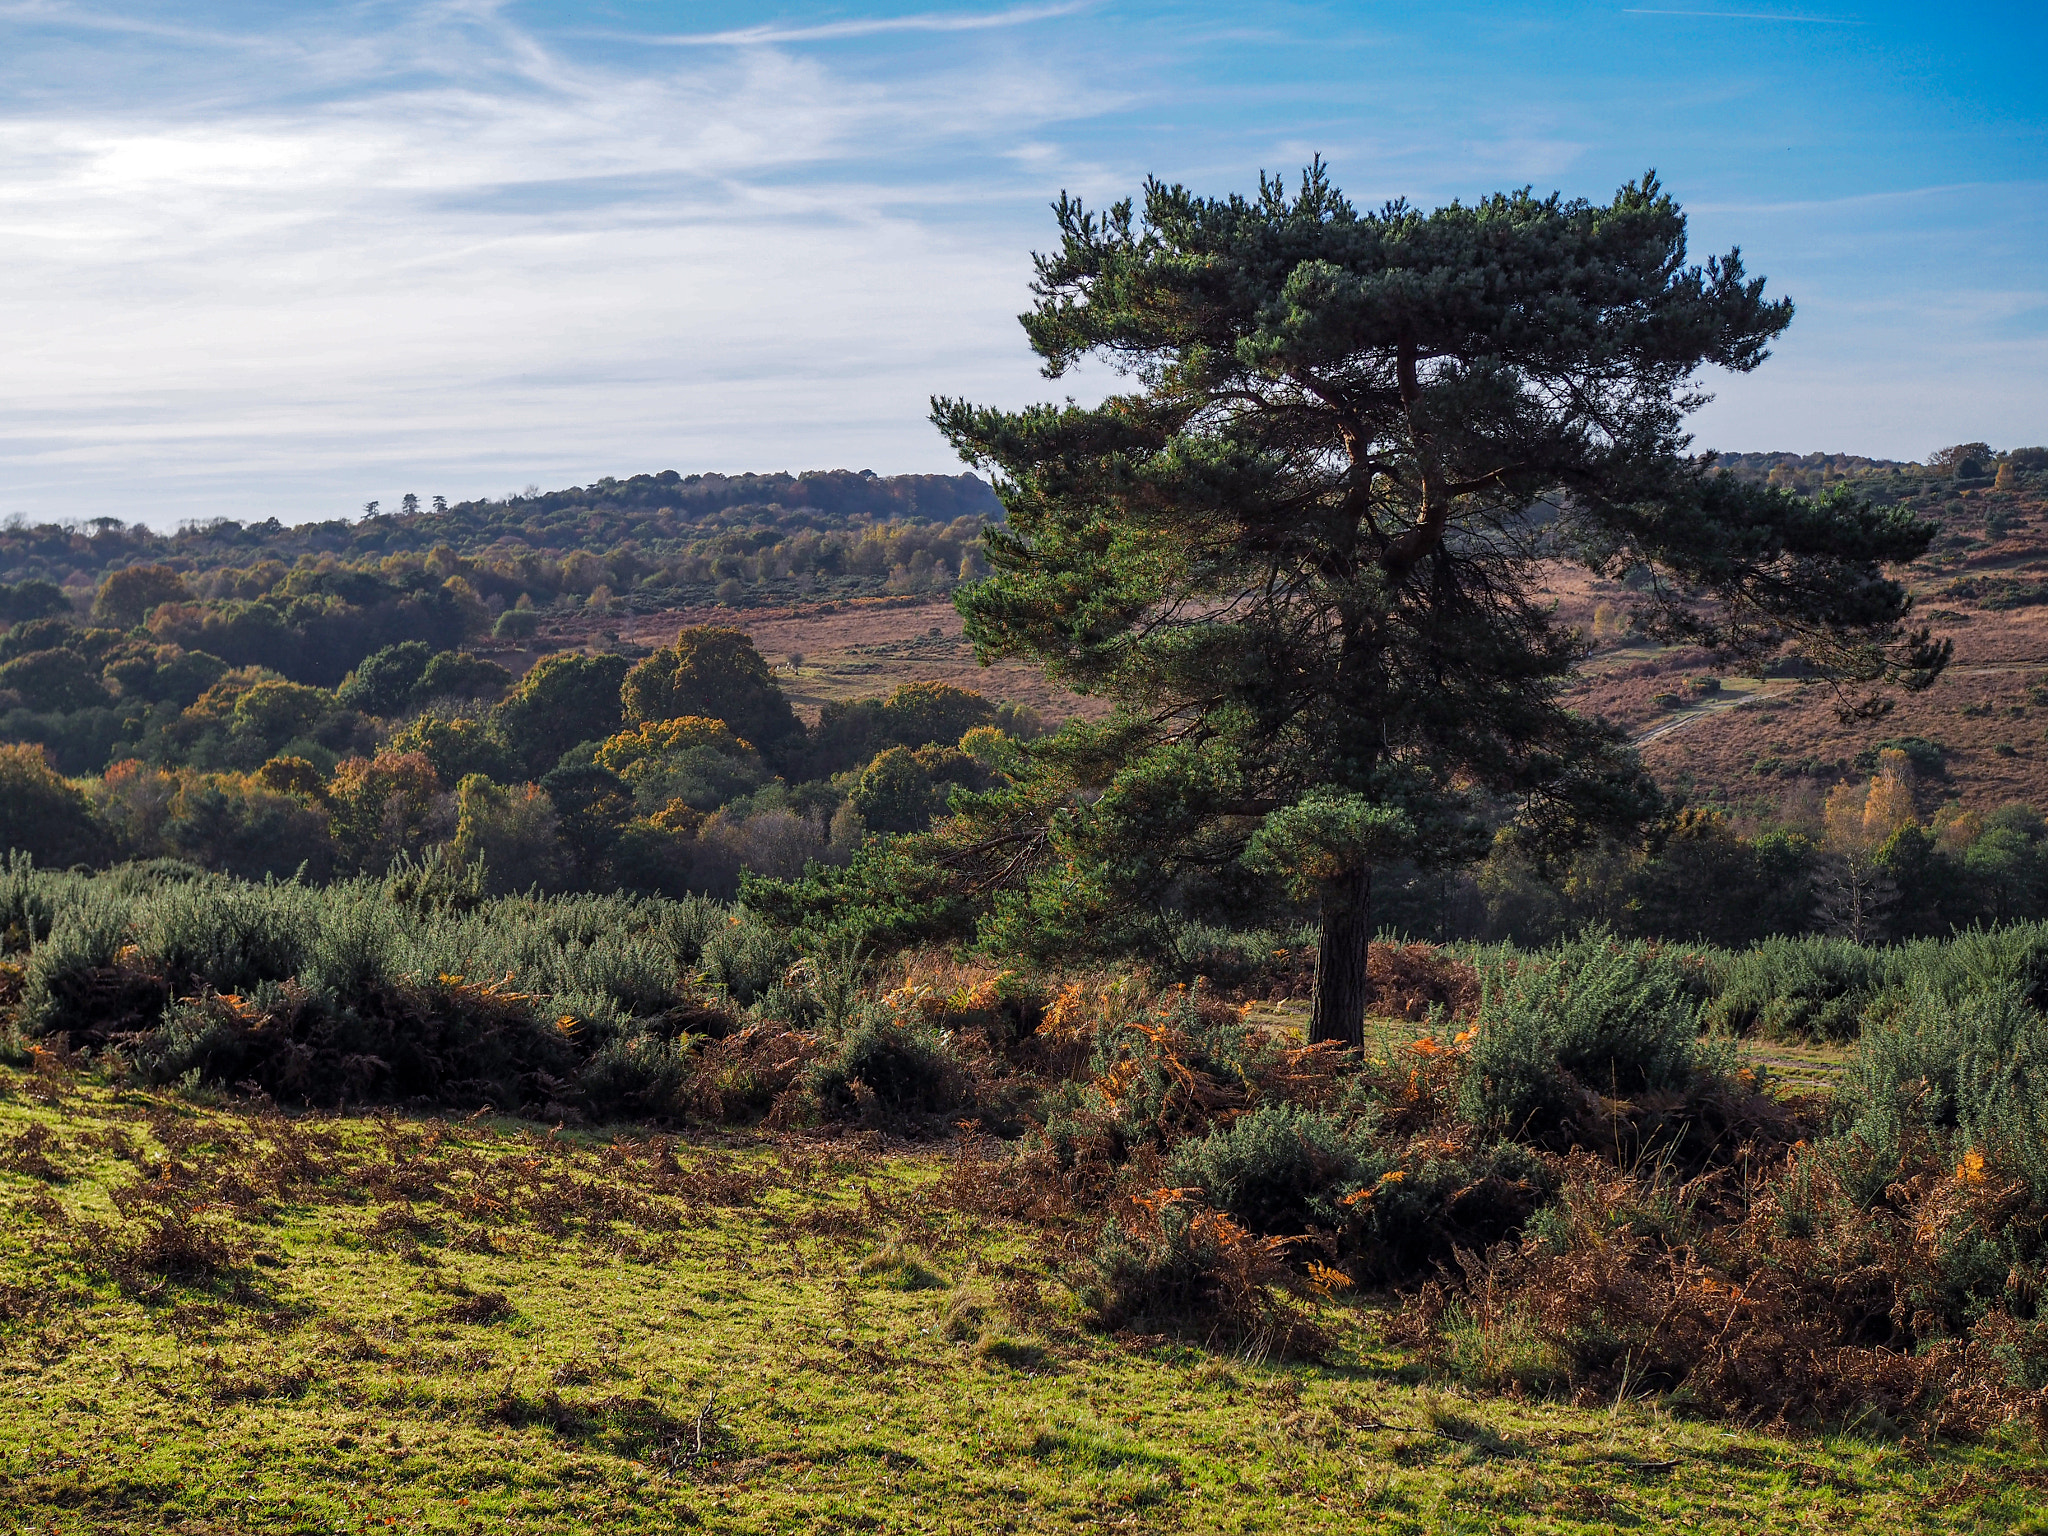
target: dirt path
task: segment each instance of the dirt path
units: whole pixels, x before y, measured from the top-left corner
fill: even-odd
[[[1784,695],[1792,690],[1788,687],[1759,686],[1731,697],[1724,693],[1704,699],[1700,703],[1674,715],[1632,738],[1632,744],[1639,747],[1664,738],[1702,718],[1722,713],[1767,697]],[[1969,666],[1951,666],[1945,675],[1955,677],[1997,675],[2048,671],[2048,659],[2019,659]]]
[[[1759,688],[1733,697],[1716,695],[1636,736],[1632,743],[1638,747],[1670,735],[1694,721],[1710,715],[1725,712],[1764,697],[1770,690]]]

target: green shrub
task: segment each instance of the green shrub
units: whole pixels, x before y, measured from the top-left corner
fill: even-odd
[[[142,963],[183,993],[205,988],[236,994],[266,980],[280,980],[300,974],[324,909],[333,905],[311,889],[293,884],[251,884],[217,877],[164,886],[137,901],[129,920]]]
[[[324,1104],[409,1100],[560,1111],[556,1090],[571,1098],[566,1080],[576,1067],[573,1044],[518,999],[439,981],[381,986],[349,1000],[309,991],[293,983],[266,982],[237,997],[203,996],[181,1000],[166,1012],[158,1027],[130,1048],[142,1076],[157,1083],[191,1079],[222,1086],[254,1085],[277,1098]]]
[[[1706,981],[1699,967],[1648,944],[1593,935],[1544,954],[1482,969],[1482,998],[1475,1020],[1476,1034],[1460,1087],[1460,1105],[1467,1118],[1500,1134],[1549,1144],[1567,1138],[1572,1117],[1587,1093],[1619,1095],[1688,1088],[1709,1060],[1699,1036],[1699,998]]]
[[[734,914],[701,939],[699,961],[705,981],[724,990],[734,1003],[744,1006],[752,1005],[779,985],[798,954],[785,934]]]
[[[88,1035],[141,1024],[163,1004],[164,988],[153,980],[143,979],[132,985],[117,985],[109,975],[129,935],[132,899],[107,880],[82,883],[73,899],[56,908],[46,939],[33,948],[26,969],[21,1025],[29,1035],[40,1036],[64,1033]]]
[[[1329,1341],[1289,1299],[1297,1284],[1286,1263],[1282,1241],[1256,1235],[1227,1215],[1186,1200],[1138,1206],[1103,1223],[1066,1278],[1078,1301],[1100,1326],[1140,1330],[1195,1324],[1210,1342],[1227,1339],[1251,1354],[1319,1356]]]
[[[153,1080],[196,1079],[228,1088],[250,1080],[276,1096],[326,1103],[396,1098],[587,1107],[601,1113],[674,1114],[687,1070],[688,1033],[723,1033],[726,1023],[688,979],[708,934],[731,932],[725,910],[702,900],[679,903],[626,895],[489,899],[462,885],[459,870],[412,864],[384,880],[360,879],[324,887],[236,881],[165,861],[88,876],[39,872],[19,858],[0,870],[0,931],[30,943],[20,1024],[29,1036],[69,1033],[81,1045],[116,1044]],[[741,944],[724,972],[781,972]]]
[[[1454,1265],[1459,1251],[1481,1253],[1521,1231],[1555,1190],[1555,1164],[1515,1142],[1444,1139],[1408,1146],[1399,1167],[1368,1161],[1361,1182],[1371,1193],[1351,1207],[1342,1246],[1348,1267],[1359,1280],[1405,1283]]]
[[[813,1066],[809,1080],[821,1107],[830,1112],[878,1110],[889,1115],[944,1113],[962,1107],[969,1100],[971,1084],[967,1073],[937,1031],[919,1022],[900,1022],[874,1013],[859,1018],[826,1056]]]
[[[582,1098],[602,1116],[666,1119],[679,1113],[682,1093],[693,1071],[689,1038],[671,1040],[643,1032],[615,1038],[597,1050],[578,1073],[575,1081]]]
[[[0,951],[18,952],[47,937],[56,915],[56,903],[51,881],[46,877],[39,877],[29,854],[18,848],[10,851],[4,866],[0,866]]]
[[[1975,1148],[2025,1179],[2037,1201],[2048,1202],[2048,1016],[2030,1002],[2016,979],[1959,997],[1936,990],[1915,991],[1869,1024],[1845,1077],[1844,1100],[1850,1114],[1847,1135],[1874,1154],[1871,1181],[1889,1181],[1917,1139],[1932,1133],[1951,1143],[1954,1157]],[[1871,1199],[1882,1193],[1881,1185],[1865,1191]]]
[[[666,943],[678,971],[699,965],[706,944],[711,936],[727,927],[732,914],[727,905],[701,896],[689,896],[683,898],[650,903],[648,909],[652,921],[651,928]]]
[[[1708,1026],[1731,1032],[1775,1038],[1845,1042],[1856,1038],[1862,1014],[1874,997],[1892,981],[1898,969],[1897,953],[1837,939],[1774,937],[1727,957],[1721,971],[1719,988],[1703,1014]]]
[[[1966,930],[1945,941],[1922,941],[1897,950],[1893,978],[1901,993],[1911,996],[1938,995],[1955,1000],[2012,986],[2036,1008],[2048,1008],[2048,923],[2035,922]]]
[[[1265,1104],[1202,1137],[1179,1142],[1166,1161],[1165,1181],[1172,1188],[1200,1187],[1209,1203],[1255,1231],[1278,1235],[1299,1234],[1313,1226],[1332,1229],[1344,1224],[1346,1211],[1337,1203],[1367,1182],[1372,1156],[1368,1145],[1334,1115],[1285,1103]]]

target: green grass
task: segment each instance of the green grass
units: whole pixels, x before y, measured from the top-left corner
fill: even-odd
[[[1839,1086],[1854,1051],[1850,1046],[1819,1043],[1751,1038],[1742,1041],[1738,1053],[1741,1064],[1763,1069],[1781,1093],[1826,1094]]]
[[[939,1198],[951,1154],[845,1140],[578,1134],[506,1121],[362,1116],[276,1120],[169,1096],[0,1072],[0,1531],[977,1531],[1576,1532],[2047,1532],[2048,1463],[2022,1435],[1974,1446],[1762,1434],[1675,1418],[1652,1401],[1580,1406],[1450,1394],[1386,1341],[1375,1302],[1337,1300],[1321,1309],[1341,1346],[1323,1366],[1244,1360],[1181,1339],[1104,1337],[1080,1326],[1027,1232],[965,1217]],[[219,1268],[169,1279],[133,1246],[155,1212],[190,1260],[213,1234]]]

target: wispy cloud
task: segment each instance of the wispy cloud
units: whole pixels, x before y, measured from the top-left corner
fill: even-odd
[[[1690,201],[1687,211],[1696,214],[1757,213],[1761,214],[1806,213],[1881,206],[1956,195],[1978,196],[1990,192],[2037,195],[2048,191],[2048,182],[2036,181],[1989,182],[1965,181],[1852,194],[1829,198],[1727,201],[1706,199]]]
[[[992,13],[930,12],[897,17],[858,18],[802,26],[766,25],[707,33],[634,36],[633,41],[678,47],[755,47],[858,38],[895,33],[965,33],[1013,27],[1069,16],[1092,8],[1095,0],[1065,0],[1061,3],[1019,6]]]
[[[167,23],[66,4],[59,0],[11,0],[0,4],[0,22],[101,33],[122,34],[213,46],[237,46],[253,41],[249,36]]]
[[[284,28],[265,38],[268,68],[240,77],[226,64],[187,99],[141,97],[0,107],[0,234],[11,254],[0,314],[11,363],[0,379],[0,511],[110,510],[120,515],[330,515],[401,483],[462,494],[638,467],[947,467],[952,456],[922,419],[934,388],[1022,393],[1035,375],[1013,328],[1028,274],[1024,228],[1046,198],[1046,170],[1006,154],[1116,100],[1024,56],[993,73],[969,53],[927,61],[912,91],[777,47],[721,52],[678,68],[577,58],[489,6],[413,9],[387,31],[334,37]],[[989,241],[989,219],[1017,222],[1006,239]]]
[[[0,0],[0,337],[0,512],[312,517],[412,491],[458,495],[652,468],[950,467],[950,454],[922,418],[934,390],[1020,404],[1045,392],[1012,318],[1027,303],[1028,251],[1051,237],[1044,204],[1063,187],[1102,203],[1152,172],[1220,193],[1323,152],[1362,205],[1405,193],[1424,203],[1530,181],[1596,194],[1654,162],[1688,204],[1702,250],[1739,242],[1802,309],[1777,363],[1725,389],[1714,439],[1889,451],[1883,423],[1911,421],[1913,452],[1930,439],[2027,434],[2044,407],[2037,303],[2048,245],[2038,173],[1987,136],[1909,170],[1866,148],[1848,169],[1806,163],[1808,93],[1759,94],[1743,27],[1690,28],[1684,79],[1657,77],[1655,49],[1604,84],[1578,40],[1530,26],[1498,57],[1425,7],[1349,23],[1323,6],[1195,0],[1182,7],[907,0],[936,9],[898,17],[848,15],[835,0],[783,0],[785,21],[619,46],[507,0],[231,7],[208,0]],[[1898,101],[1850,82],[1814,112],[1843,140],[1899,118]],[[1759,115],[1802,152],[1764,163],[1748,151]],[[1925,295],[1939,326],[1890,320],[1886,297]],[[1830,39],[1816,28],[1766,52],[1790,69]],[[916,47],[812,47],[889,33]],[[1617,28],[1668,45],[1669,27]],[[1494,68],[1514,87],[1474,93]]]

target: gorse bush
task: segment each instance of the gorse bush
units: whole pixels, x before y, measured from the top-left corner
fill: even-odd
[[[385,881],[245,883],[176,866],[128,867],[91,877],[36,872],[19,860],[0,875],[0,908],[26,957],[18,1029],[107,1053],[150,1081],[258,1088],[282,1100],[322,1103],[410,1100],[642,1118],[763,1113],[794,1089],[820,1114],[891,1120],[947,1114],[973,1101],[973,1082],[941,1031],[922,1019],[896,1020],[823,981],[816,965],[796,976],[790,940],[716,901],[623,895],[489,898],[435,861],[401,861]],[[827,1043],[799,1040],[782,1024],[762,1035],[749,1029],[748,1012],[835,1024]],[[738,1032],[749,1039],[710,1054],[703,1044]]]
[[[658,1115],[679,1113],[678,1073],[687,1037],[724,1033],[736,1026],[690,980],[709,934],[733,934],[737,915],[711,903],[622,896],[454,900],[409,865],[385,881],[358,880],[320,888],[291,882],[247,883],[171,866],[125,868],[94,877],[38,873],[17,862],[0,879],[0,903],[16,948],[28,946],[18,1027],[30,1037],[67,1036],[76,1044],[115,1052],[152,1079],[255,1085],[279,1097],[320,1103],[406,1098]]]
[[[751,1006],[780,985],[799,955],[787,936],[757,924],[745,923],[735,914],[708,930],[699,940],[698,963],[707,982],[723,990],[735,1003]]]
[[[131,909],[129,921],[133,944],[143,958],[177,990],[237,993],[268,980],[279,980],[301,974],[313,949],[322,911],[331,905],[316,890],[295,884],[258,885],[209,880],[168,884]]]
[[[1494,965],[1482,974],[1482,999],[1477,1009],[1467,1071],[1461,1083],[1461,1106],[1474,1122],[1515,1137],[1554,1143],[1565,1134],[1590,1094],[1635,1095],[1648,1091],[1682,1091],[1713,1064],[1699,1037],[1700,1000],[1705,987],[1704,966],[1695,958],[1639,941],[1624,942],[1597,935],[1562,945],[1552,952]]]
[[[60,890],[78,878],[38,874],[28,854],[14,849],[0,868],[0,950],[21,951],[48,937],[56,914]]]
[[[1165,1178],[1169,1187],[1198,1187],[1209,1205],[1226,1212],[1251,1230],[1271,1235],[1299,1234],[1315,1227],[1334,1229],[1345,1224],[1350,1213],[1340,1202],[1371,1182],[1380,1170],[1368,1135],[1334,1114],[1285,1103],[1264,1104],[1203,1136],[1180,1142],[1166,1159]]]
[[[898,1021],[870,1012],[857,1019],[811,1070],[811,1085],[821,1105],[830,1110],[879,1111],[893,1116],[946,1113],[963,1107],[971,1097],[971,1080],[941,1034],[920,1020]]]
[[[578,1073],[578,1085],[591,1102],[612,1108],[616,1112],[641,1118],[667,1119],[681,1113],[694,1070],[692,1039],[685,1034],[671,1039],[649,1030],[618,1034],[596,1050]]]
[[[2048,1399],[2048,1323],[2040,1315],[2048,1226],[2048,1020],[2028,995],[2039,948],[2029,934],[1989,934],[1884,960],[1923,979],[1877,990],[1848,1090],[1837,1105],[1770,1098],[1699,1025],[1718,957],[1596,937],[1532,955],[1500,950],[1474,956],[1484,995],[1456,1020],[1441,1011],[1420,1039],[1404,1020],[1364,1054],[1278,1041],[1194,991],[1054,1007],[1042,1028],[1087,1028],[1094,1046],[1076,1080],[1046,1092],[1042,1127],[973,1185],[982,1204],[1059,1221],[1066,1284],[1104,1326],[1177,1330],[1269,1348],[1313,1349],[1317,1331],[1302,1303],[1361,1285],[1392,1285],[1409,1296],[1398,1327],[1441,1368],[1487,1388],[1585,1393],[1662,1389],[1696,1410],[1825,1424],[1867,1403],[1888,1423],[1972,1433],[2036,1413]]]
[[[2048,1207],[2048,1018],[2028,999],[2017,980],[2009,980],[1961,997],[1916,991],[1868,1027],[1847,1073],[1844,1098],[1849,1117],[1847,1135],[1871,1153],[1869,1178],[1880,1179],[1909,1159],[1916,1142],[1934,1136],[1944,1153],[1959,1161],[1973,1152],[2025,1181],[2033,1198]],[[1865,1190],[1874,1199],[1881,1189]]]
[[[1842,1042],[1855,1039],[1863,1010],[1896,976],[1899,964],[1895,953],[1838,939],[1775,937],[1726,957],[1720,964],[1719,985],[1704,1014],[1711,1025],[1736,1033],[1753,1033],[1772,1038]]]
[[[2025,923],[1996,928],[1967,930],[1946,941],[1923,941],[1899,947],[1893,954],[1894,984],[1900,993],[1910,996],[1934,994],[1954,1000],[2011,986],[2035,1008],[2048,1008],[2048,923]]]

